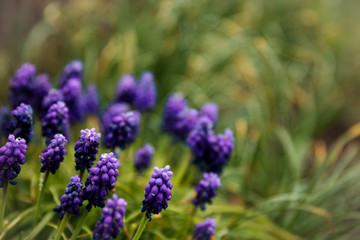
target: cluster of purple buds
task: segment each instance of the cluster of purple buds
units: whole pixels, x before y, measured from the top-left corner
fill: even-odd
[[[36,113],[40,114],[41,115],[43,110],[42,105],[44,99],[48,94],[52,87],[50,80],[49,75],[45,74],[38,74],[40,75],[36,76],[34,87],[33,97],[33,101],[32,106]]]
[[[155,83],[153,73],[147,71],[142,74],[136,90],[136,95],[134,104],[135,108],[139,110],[140,112],[144,112],[151,109],[155,106],[157,98],[157,91]]]
[[[32,101],[34,90],[36,70],[36,67],[33,65],[28,63],[24,63],[16,72],[10,83],[10,101],[13,108],[14,108],[22,103],[26,103],[28,104],[32,103]]]
[[[81,79],[77,78],[71,78],[65,83],[60,90],[64,98],[64,101],[69,109],[69,119],[71,123],[74,123],[79,121],[83,119],[85,114],[85,112],[82,103],[82,84]]]
[[[113,194],[112,198],[107,199],[106,205],[102,210],[102,214],[95,227],[95,229],[93,232],[93,240],[110,240],[111,238],[115,238],[119,235],[120,229],[124,227],[123,217],[125,216],[126,209],[127,203],[124,199],[118,198],[116,194]]]
[[[112,121],[113,118],[119,115],[120,115],[124,114],[130,110],[130,108],[128,104],[122,103],[114,103],[109,106],[104,114],[103,113],[102,120],[102,128],[105,129],[105,127],[110,125]]]
[[[134,156],[134,166],[137,171],[142,172],[148,168],[150,167],[153,156],[155,151],[153,147],[149,144],[145,144],[144,146],[138,149]]]
[[[9,182],[14,185],[16,182],[11,180],[16,178],[19,173],[20,173],[21,169],[20,165],[24,165],[25,161],[26,161],[25,157],[27,146],[25,140],[21,138],[17,138],[13,135],[9,135],[8,141],[5,145],[0,148],[0,187],[2,187]]]
[[[232,152],[234,148],[234,139],[232,131],[230,129],[226,129],[224,134],[215,135],[215,134],[212,128],[213,124],[211,120],[207,117],[203,117],[199,119],[198,124],[190,134],[187,140],[187,144],[190,148],[194,156],[194,163],[198,165],[203,172],[212,172],[221,173],[224,166],[230,160]]]
[[[148,217],[149,221],[151,221],[151,214],[159,214],[163,210],[165,210],[168,206],[168,201],[171,200],[172,195],[171,190],[174,187],[170,180],[174,172],[170,171],[169,172],[170,166],[168,165],[161,169],[157,167],[155,167],[148,184],[145,188],[145,198],[143,201],[143,207],[141,208],[141,212],[146,212],[146,216]]]
[[[55,174],[56,170],[59,169],[60,163],[64,160],[64,156],[67,154],[66,147],[67,139],[61,134],[56,134],[49,144],[43,151],[40,156],[42,166],[41,168],[41,172],[44,172],[48,170],[53,174]]]
[[[116,149],[114,148],[118,147],[123,150],[129,144],[133,143],[139,131],[140,125],[140,113],[136,111],[130,111],[125,113],[116,115],[112,117],[110,121],[109,120],[103,121],[104,127],[104,143],[107,148]]]
[[[124,75],[119,79],[115,94],[115,101],[118,102],[128,103],[128,104],[132,105],[134,102],[136,95],[137,84],[134,76],[130,74],[125,74],[127,75]]]
[[[64,192],[64,194],[60,199],[60,205],[59,205],[52,210],[59,213],[58,217],[61,221],[66,213],[73,214],[77,216],[79,216],[79,210],[82,205],[83,199],[83,186],[81,181],[79,177],[76,175],[77,176],[70,177],[70,181],[67,186],[67,187]]]
[[[211,102],[203,104],[200,110],[199,118],[200,117],[207,117],[212,121],[213,125],[216,125],[218,118],[219,110],[217,104]]]
[[[213,235],[214,237],[215,232],[216,224],[215,220],[212,218],[206,218],[204,222],[200,223],[195,226],[194,234],[194,238],[197,240],[210,240]]]
[[[205,211],[205,204],[207,203],[211,204],[212,202],[212,198],[216,196],[216,191],[221,185],[220,179],[216,173],[204,173],[203,175],[203,179],[199,182],[196,188],[196,196],[192,201],[194,205],[199,206],[200,204],[201,209]]]
[[[42,135],[46,137],[46,142],[48,145],[55,134],[60,133],[64,135],[68,140],[69,138],[69,124],[68,120],[69,116],[68,113],[68,109],[64,102],[59,101],[51,106],[48,111],[46,115],[42,118]]]
[[[186,100],[183,94],[179,93],[176,93],[169,96],[165,105],[162,122],[162,127],[165,131],[169,133],[175,137],[175,139],[186,140],[189,133],[195,126],[198,120],[198,112],[194,109],[188,108]]]
[[[3,106],[1,107],[0,108],[0,137],[8,137],[10,129],[11,123],[11,115],[10,110],[7,106]]]
[[[61,75],[59,79],[59,87],[61,88],[65,85],[66,85],[69,80],[73,78],[80,79],[80,81],[83,81],[83,63],[79,60],[73,60],[65,66]]]
[[[97,114],[99,111],[99,95],[98,90],[95,84],[89,84],[87,87],[86,91],[83,95],[82,103],[85,109],[86,113],[91,114]]]
[[[93,129],[89,129],[81,130],[80,132],[81,134],[78,141],[75,144],[75,160],[76,164],[75,166],[76,170],[83,172],[90,169],[93,164],[94,160],[96,159],[96,155],[98,152],[99,143],[99,139],[102,135],[100,133],[96,133],[95,128],[91,128]]]
[[[56,89],[50,89],[47,95],[43,98],[41,106],[41,117],[45,116],[51,106],[59,101],[64,102],[64,97],[60,90]]]
[[[85,183],[84,192],[84,199],[90,201],[86,208],[89,212],[93,206],[98,207],[104,207],[104,202],[106,198],[108,189],[110,191],[115,187],[115,183],[117,179],[119,173],[118,169],[121,164],[112,152],[108,154],[102,154],[99,159],[95,167],[91,168],[87,179]]]
[[[10,125],[10,130],[11,134],[15,135],[15,137],[19,137],[23,138],[27,141],[25,142],[30,142],[33,134],[33,130],[32,128],[34,123],[33,116],[33,111],[31,106],[23,103],[21,103],[16,109],[12,111],[12,119]]]

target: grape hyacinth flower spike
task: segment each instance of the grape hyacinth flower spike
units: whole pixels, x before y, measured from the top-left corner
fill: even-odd
[[[81,79],[75,78],[70,78],[67,82],[60,90],[64,97],[64,101],[69,110],[69,119],[71,123],[75,123],[82,120],[83,119],[85,114],[85,110],[83,106],[82,105],[82,84]]]
[[[41,154],[40,157],[42,166],[41,168],[41,172],[44,172],[48,170],[53,174],[55,174],[56,170],[60,168],[60,163],[64,160],[64,156],[67,154],[66,147],[67,139],[61,134],[56,134],[49,144],[44,150]]]
[[[77,216],[79,216],[79,210],[82,205],[83,199],[83,187],[82,183],[80,179],[76,174],[75,176],[71,177],[66,189],[65,188],[64,194],[60,199],[60,205],[59,205],[52,210],[57,213],[58,211],[59,215],[58,217],[61,221],[66,213],[73,214]]]
[[[219,111],[217,104],[210,102],[208,103],[203,104],[200,110],[200,117],[208,117],[212,122],[214,126],[217,123]]]
[[[86,208],[89,212],[93,206],[98,207],[105,207],[104,202],[106,198],[108,189],[110,191],[114,189],[116,180],[119,173],[118,169],[121,165],[119,161],[112,152],[108,154],[102,154],[99,159],[95,167],[91,168],[87,179],[85,183],[84,192],[84,199],[90,201]]]
[[[67,84],[68,80],[72,78],[76,78],[80,80],[82,83],[83,79],[83,63],[79,60],[74,60],[70,62],[64,67],[64,68],[62,73],[59,79],[59,87],[61,88],[65,85]]]
[[[212,202],[212,198],[216,196],[216,191],[221,185],[220,179],[216,173],[204,173],[203,175],[203,179],[199,182],[196,188],[196,196],[192,201],[195,206],[200,206],[201,210],[205,210],[205,204],[207,203],[211,204]]]
[[[153,147],[149,144],[145,144],[144,146],[138,149],[134,156],[134,165],[135,169],[139,172],[143,172],[145,170],[150,167],[153,156],[155,151]]]
[[[153,74],[147,71],[142,74],[142,75],[138,84],[138,86],[136,90],[136,95],[134,104],[136,108],[137,109],[141,112],[143,112],[151,109],[155,106],[157,98],[157,91],[155,83]]]
[[[99,108],[100,102],[98,90],[95,84],[89,84],[87,87],[86,91],[83,95],[83,100],[82,100],[87,114],[92,114],[96,115],[99,111]]]
[[[143,206],[141,210],[143,212],[145,212],[147,218],[151,221],[151,214],[159,214],[163,210],[165,210],[168,206],[168,201],[171,200],[172,195],[171,190],[173,185],[170,180],[174,172],[170,171],[169,172],[170,166],[168,165],[162,168],[155,167],[148,184],[145,188],[145,198],[143,201]]]
[[[162,127],[164,131],[170,133],[171,135],[174,131],[174,129],[176,124],[181,121],[182,117],[181,116],[187,109],[187,103],[185,98],[183,94],[181,93],[176,93],[169,96],[165,104],[163,113],[162,122]]]
[[[194,234],[194,238],[197,240],[210,240],[211,238],[215,233],[216,223],[214,219],[212,218],[206,218],[204,222],[200,223],[195,226]]]
[[[23,103],[21,103],[16,109],[12,111],[12,117],[10,131],[16,137],[20,137],[25,139],[27,143],[30,142],[31,138],[33,134],[33,130],[32,128],[34,123],[33,116],[33,111],[31,106]]]
[[[50,78],[48,74],[38,74],[40,75],[36,76],[34,88],[34,92],[33,97],[32,106],[35,112],[40,115],[42,114],[42,103],[44,99],[48,94],[52,87],[50,80]]]
[[[100,218],[96,224],[95,229],[93,232],[93,240],[109,240],[112,238],[116,238],[119,234],[120,228],[124,228],[124,224],[123,219],[125,215],[127,203],[124,199],[118,198],[116,194],[112,194],[112,198],[107,199],[106,205],[102,210],[102,214]]]
[[[81,134],[78,141],[75,144],[75,163],[76,161],[75,169],[80,171],[80,175],[82,175],[86,169],[88,172],[93,164],[93,163],[96,158],[96,154],[98,153],[99,143],[99,139],[101,136],[101,134],[96,132],[94,127],[93,129],[89,129],[81,130],[80,132]]]
[[[68,109],[65,104],[65,103],[60,101],[50,106],[48,111],[46,115],[42,118],[42,135],[46,137],[46,143],[49,144],[51,140],[54,136],[55,134],[60,133],[64,135],[68,140],[69,138],[69,124],[68,120],[69,116],[68,113]]]
[[[137,84],[133,75],[129,74],[125,74],[127,75],[124,75],[119,79],[115,94],[115,102],[122,102],[127,103],[131,105],[133,104],[136,96]]]

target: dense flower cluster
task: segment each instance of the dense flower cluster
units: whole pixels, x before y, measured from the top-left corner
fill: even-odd
[[[212,122],[214,126],[217,123],[219,111],[217,104],[213,103],[207,103],[203,104],[200,110],[200,112],[199,116],[202,117],[208,117]]]
[[[43,117],[42,122],[42,135],[46,137],[46,142],[48,145],[55,134],[60,133],[64,135],[68,140],[69,138],[69,134],[68,109],[65,104],[65,103],[60,101],[50,106],[48,111],[46,115]]]
[[[73,60],[65,66],[61,75],[59,79],[59,87],[61,88],[65,85],[66,85],[69,79],[76,78],[81,80],[79,81],[83,81],[83,63],[79,60]]]
[[[20,103],[24,103],[28,104],[32,103],[32,99],[33,97],[35,80],[36,68],[33,64],[25,63],[17,70],[15,74],[10,83],[10,100],[12,107],[17,107]]]
[[[56,89],[50,89],[47,95],[43,98],[41,106],[41,117],[45,116],[51,106],[52,105],[60,101],[62,102],[64,101],[64,97],[60,90]]]
[[[154,153],[155,152],[153,147],[149,144],[145,144],[144,146],[138,149],[134,156],[134,165],[136,170],[140,172],[141,172],[150,167],[151,163]]]
[[[145,198],[143,201],[143,206],[141,209],[142,212],[146,212],[146,216],[147,216],[150,222],[151,218],[151,214],[159,214],[163,209],[165,210],[168,206],[168,201],[171,200],[172,194],[171,189],[174,187],[170,180],[174,172],[170,171],[169,172],[170,166],[168,165],[162,168],[155,167],[148,184],[145,188]]]
[[[69,119],[71,123],[75,123],[83,119],[85,114],[85,110],[82,104],[82,84],[81,79],[77,78],[71,78],[67,80],[66,84],[64,84],[60,90],[62,94],[64,97],[64,101],[69,110]]]
[[[232,152],[234,148],[234,139],[232,131],[230,129],[226,129],[224,134],[215,135],[215,134],[212,128],[212,121],[206,117],[202,117],[193,131],[189,135],[187,140],[187,144],[191,149],[194,156],[194,163],[198,165],[202,171],[207,172],[212,172],[221,173],[224,165],[230,160]]]
[[[115,101],[118,102],[122,102],[130,104],[133,104],[135,99],[136,95],[137,84],[134,76],[130,74],[125,74],[127,75],[124,75],[119,79],[115,94]]]
[[[49,75],[45,74],[40,74],[36,76],[34,87],[33,98],[33,102],[32,106],[34,110],[37,114],[41,114],[42,110],[42,103],[44,99],[48,94],[52,87]]]
[[[199,206],[200,204],[201,209],[205,211],[205,204],[207,203],[211,204],[212,202],[212,198],[216,196],[216,190],[220,187],[221,183],[219,178],[217,174],[213,173],[204,173],[203,175],[203,179],[199,182],[196,188],[196,196],[193,200],[194,205]]]
[[[157,91],[155,83],[153,74],[147,71],[142,74],[142,75],[138,84],[138,86],[136,90],[136,95],[134,104],[136,109],[137,109],[142,112],[146,111],[153,108],[155,106],[157,98]]]
[[[109,240],[112,238],[116,238],[120,232],[120,228],[123,228],[124,226],[123,218],[125,215],[127,203],[124,199],[118,198],[116,194],[113,194],[112,198],[107,199],[106,205],[102,210],[102,214],[95,227],[95,229],[93,232],[93,240]]]
[[[80,170],[82,172],[91,168],[98,152],[99,143],[99,139],[102,135],[100,133],[96,133],[95,128],[91,128],[93,129],[89,129],[81,130],[80,132],[81,134],[78,141],[75,144],[75,157],[76,167],[75,165],[76,170]]]
[[[95,84],[89,84],[87,87],[86,91],[83,95],[82,103],[86,111],[86,113],[91,114],[97,114],[99,111],[99,95],[98,90]]]
[[[102,154],[99,159],[95,167],[91,168],[87,179],[85,183],[84,192],[84,199],[90,201],[86,208],[90,211],[92,206],[99,207],[104,207],[104,202],[106,198],[107,194],[107,190],[111,191],[115,187],[115,183],[117,179],[119,173],[118,169],[121,165],[117,158],[116,158],[113,153],[107,154]]]
[[[83,187],[82,183],[79,177],[76,175],[77,176],[70,177],[70,181],[67,186],[67,187],[64,192],[64,195],[60,197],[60,205],[59,205],[52,210],[59,213],[58,217],[61,221],[66,213],[73,214],[77,216],[79,216],[79,210],[82,205],[83,199],[83,191],[82,187]]]
[[[23,138],[27,141],[25,142],[30,142],[31,138],[33,134],[33,130],[32,128],[34,123],[33,116],[33,111],[31,106],[23,103],[21,103],[16,109],[12,111],[12,118],[10,126],[10,131],[15,137],[19,137]]]
[[[106,120],[106,125],[104,122],[104,143],[106,147],[114,149],[118,147],[123,150],[127,145],[133,143],[138,133],[140,125],[140,113],[136,111],[131,111],[125,113],[116,115],[111,118],[111,121]]]
[[[103,114],[102,119],[102,128],[105,129],[105,127],[110,125],[112,121],[113,118],[119,115],[121,115],[129,111],[130,109],[129,105],[124,103],[114,103],[108,107],[105,113]]]
[[[8,141],[5,145],[0,148],[0,187],[2,187],[9,182],[12,184],[16,184],[16,182],[11,180],[16,178],[19,173],[20,173],[21,169],[20,165],[24,165],[25,161],[26,161],[25,157],[27,146],[25,140],[21,138],[17,138],[13,135],[9,135]]]
[[[67,154],[66,147],[67,139],[61,134],[56,134],[49,144],[44,150],[41,154],[40,157],[42,166],[41,168],[41,172],[46,172],[44,171],[48,170],[53,174],[55,174],[56,170],[59,169],[60,163],[64,160],[64,156]]]
[[[211,238],[215,233],[216,223],[214,219],[212,218],[206,218],[204,222],[200,223],[195,226],[194,234],[194,238],[197,240],[210,240]]]

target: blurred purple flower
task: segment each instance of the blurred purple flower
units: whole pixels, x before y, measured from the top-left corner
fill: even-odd
[[[151,109],[155,106],[157,98],[157,91],[155,83],[153,73],[147,71],[142,74],[136,90],[136,95],[134,104],[136,108],[137,109],[141,112],[143,112]]]
[[[74,60],[70,62],[64,67],[64,68],[61,75],[60,74],[59,83],[59,88],[61,88],[65,85],[67,84],[68,80],[72,78],[76,78],[80,80],[81,83],[83,80],[83,63],[79,60]]]
[[[133,75],[129,74],[125,74],[127,75],[124,75],[119,79],[115,94],[115,102],[123,102],[127,103],[131,105],[133,104],[136,96],[137,84]]]
[[[194,238],[197,240],[210,240],[211,238],[215,233],[216,223],[214,219],[212,218],[206,218],[204,222],[200,223],[195,226],[194,234]]]
[[[194,205],[199,206],[200,204],[201,209],[205,211],[205,204],[207,203],[211,204],[212,202],[212,198],[216,196],[216,191],[221,185],[220,179],[216,173],[204,173],[203,175],[203,179],[199,182],[196,188],[196,192],[197,194],[195,198],[193,200]]]
[[[144,171],[145,170],[150,167],[153,156],[155,151],[153,147],[149,144],[145,144],[144,146],[138,149],[134,156],[134,165],[136,170],[140,172]]]
[[[208,117],[213,123],[214,126],[217,123],[219,111],[217,104],[210,102],[202,105],[199,116],[202,117]]]

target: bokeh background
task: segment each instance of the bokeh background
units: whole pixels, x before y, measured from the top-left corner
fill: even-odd
[[[298,238],[313,239],[357,239],[360,235],[359,192],[360,166],[359,157],[360,143],[355,140],[359,137],[360,101],[360,60],[359,1],[321,0],[310,1],[306,0],[197,0],[101,0],[54,1],[0,0],[0,105],[8,105],[8,82],[23,62],[36,64],[39,73],[50,73],[54,86],[65,64],[74,59],[83,60],[85,70],[85,83],[96,83],[99,89],[103,108],[112,98],[116,82],[122,74],[133,73],[138,77],[144,69],[154,72],[158,89],[159,101],[153,113],[150,127],[157,135],[163,103],[169,94],[176,91],[183,92],[192,107],[198,108],[205,102],[214,100],[220,107],[220,119],[216,130],[221,133],[227,126],[234,131],[236,138],[236,148],[233,157],[223,175],[222,200],[245,209],[237,219],[220,224],[221,237],[235,239],[282,239]],[[266,225],[260,217],[266,217],[272,224]],[[152,140],[153,136],[147,134],[145,140]]]

